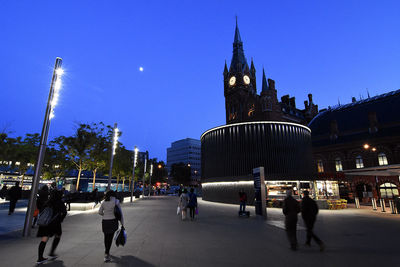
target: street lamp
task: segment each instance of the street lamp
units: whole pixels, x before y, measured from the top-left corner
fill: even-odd
[[[107,190],[110,190],[111,188],[111,180],[112,176],[113,160],[114,156],[116,153],[116,149],[118,142],[118,138],[119,130],[117,127],[117,123],[114,124],[113,133],[113,140],[111,152],[110,167],[108,181],[108,185]]]
[[[151,181],[153,170],[153,164],[150,165],[149,181],[149,196],[151,196],[151,190],[152,186]]]
[[[134,181],[135,174],[135,170],[137,162],[137,160],[139,149],[135,146],[134,150],[134,154],[133,171],[131,185],[131,195],[130,202],[133,202]]]
[[[147,152],[145,153],[144,166],[143,181],[143,190],[142,195],[144,199],[145,196],[145,176],[147,164]]]
[[[36,162],[34,175],[32,179],[32,183],[28,206],[25,218],[23,233],[23,236],[30,236],[33,214],[35,209],[36,201],[36,197],[38,189],[40,178],[41,169],[43,162],[46,150],[47,142],[51,119],[54,118],[54,110],[59,98],[59,92],[61,88],[61,78],[63,71],[61,67],[62,63],[62,59],[57,56],[53,72],[53,74],[45,114],[42,130],[40,144]]]

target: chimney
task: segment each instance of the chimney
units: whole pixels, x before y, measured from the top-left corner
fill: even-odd
[[[306,110],[308,110],[308,101],[306,101],[308,100],[304,101],[304,105]]]
[[[288,105],[289,107],[289,95],[285,95],[281,97],[281,99],[282,103]]]
[[[358,102],[357,101],[355,97],[352,97],[352,103]]]
[[[289,100],[289,103],[291,107],[296,108],[295,99],[295,97],[291,97]]]
[[[308,94],[309,102],[311,106],[312,100],[312,94]]]

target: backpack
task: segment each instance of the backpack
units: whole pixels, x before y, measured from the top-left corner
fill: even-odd
[[[46,207],[43,211],[39,213],[39,216],[37,221],[37,225],[42,226],[48,226],[58,215],[58,214],[53,217],[53,209],[50,207]]]

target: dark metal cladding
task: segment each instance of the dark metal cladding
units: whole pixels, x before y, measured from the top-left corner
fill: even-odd
[[[311,143],[311,132],[309,128],[298,124],[282,122],[252,122],[244,123],[232,124],[215,128],[205,132],[201,137],[202,179],[202,183],[211,182],[241,181],[252,180],[251,174],[253,169],[261,166],[265,168],[265,172],[266,180],[312,180],[314,176]]]

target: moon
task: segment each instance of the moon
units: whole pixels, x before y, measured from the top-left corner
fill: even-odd
[[[139,67],[139,71],[142,72],[143,72],[144,68],[143,70],[143,67]]]

